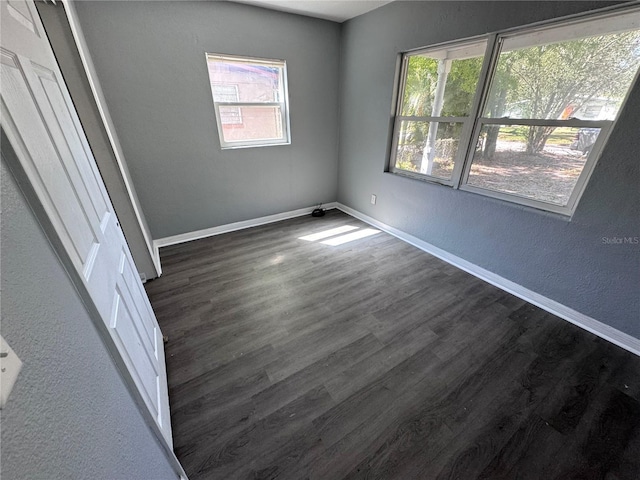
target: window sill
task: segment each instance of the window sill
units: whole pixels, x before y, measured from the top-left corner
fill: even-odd
[[[571,222],[574,212],[568,213],[562,213],[549,210],[545,208],[517,201],[513,196],[505,195],[487,190],[472,187],[462,186],[459,188],[453,188],[452,185],[438,182],[436,178],[426,177],[418,174],[412,175],[408,173],[393,171],[386,171],[383,173],[393,176],[403,178],[441,187],[447,187],[452,191],[459,191],[473,195],[476,195],[486,199],[490,202],[495,202],[506,207],[512,208],[538,215],[542,215],[551,218],[565,222]]]

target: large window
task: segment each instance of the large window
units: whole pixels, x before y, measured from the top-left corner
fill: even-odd
[[[207,54],[207,63],[220,142],[222,149],[290,144],[287,85],[286,78],[286,66],[285,61],[248,58],[214,54]]]
[[[390,164],[391,171],[551,211],[570,215],[574,210],[604,142],[633,82],[640,64],[640,10],[630,12],[605,15],[590,19],[491,36],[485,40],[452,44],[406,53],[403,58]]]

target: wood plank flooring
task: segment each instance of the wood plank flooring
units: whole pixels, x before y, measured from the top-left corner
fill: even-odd
[[[322,218],[303,217],[161,249],[164,276],[145,285],[164,333],[169,336],[166,352],[175,450],[190,479],[584,479],[635,480],[640,479],[640,358],[588,333],[384,233],[334,246],[298,238],[348,225],[356,228],[351,234],[370,227],[334,209]]]

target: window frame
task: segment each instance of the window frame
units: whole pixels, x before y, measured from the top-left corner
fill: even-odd
[[[410,50],[401,54],[401,62],[399,82],[394,113],[391,148],[388,171],[392,173],[411,177],[457,188],[456,181],[460,176],[463,169],[463,163],[466,156],[466,150],[465,146],[469,143],[475,124],[474,114],[476,106],[480,99],[479,90],[477,87],[470,108],[469,115],[465,117],[429,116],[403,116],[402,112],[407,76],[409,57],[439,51],[450,48],[468,46],[483,42],[485,43],[485,56],[481,69],[478,84],[479,86],[484,73],[486,58],[486,50],[489,46],[489,36],[479,36],[467,38],[459,41],[441,43],[429,47]],[[459,145],[454,161],[454,165],[450,179],[400,169],[395,166],[398,145],[400,134],[400,126],[403,121],[422,121],[426,122],[459,123],[463,124],[460,136]]]
[[[461,190],[569,217],[573,215],[605,145],[618,120],[630,94],[640,80],[640,67],[636,72],[613,120],[551,119],[497,118],[482,117],[489,98],[491,84],[505,39],[536,34],[544,35],[545,30],[550,31],[563,27],[572,28],[579,32],[586,24],[603,19],[609,20],[626,15],[640,15],[640,6],[614,6],[592,13],[584,13],[504,30],[492,33],[405,51],[399,54],[399,68],[397,68],[394,107],[392,113],[390,150],[386,171],[393,174],[413,178],[424,182],[440,184]],[[407,74],[408,58],[413,55],[459,46],[468,43],[478,42],[486,39],[486,48],[476,90],[468,119],[471,127],[465,123],[460,136],[459,146],[450,180],[415,172],[400,169],[395,166],[396,160],[401,121],[411,117],[401,117]],[[601,128],[600,132],[587,158],[566,205],[561,205],[471,185],[467,183],[473,161],[476,146],[483,126],[490,125],[553,125],[580,128]],[[448,117],[416,117],[420,120],[425,121],[430,118],[450,118]]]
[[[531,198],[476,186],[468,183],[468,179],[473,162],[475,149],[468,151],[463,174],[460,180],[459,190],[471,192],[555,213],[566,215],[572,215],[591,175],[604,144],[610,132],[613,121],[559,120],[517,119],[509,119],[505,118],[489,119],[484,117],[477,120],[473,138],[478,138],[483,127],[487,125],[503,125],[507,126],[520,125],[569,127],[582,128],[597,128],[601,129],[580,173],[566,205],[561,205]]]
[[[205,53],[205,58],[211,93],[221,149],[226,150],[284,145],[291,145],[291,139],[287,67],[286,60],[272,59],[213,53]],[[282,97],[276,102],[226,102],[216,101],[213,92],[213,83],[208,71],[208,67],[210,59],[239,63],[268,65],[279,68]],[[238,118],[242,119],[242,107],[259,108],[267,108],[280,107],[282,134],[281,138],[232,141],[226,141],[224,137],[223,125],[233,125],[223,123],[219,107],[238,107],[240,114]]]

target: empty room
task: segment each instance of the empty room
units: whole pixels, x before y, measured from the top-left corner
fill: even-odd
[[[640,5],[634,1],[271,1],[93,1],[9,0],[1,2],[1,174],[0,475],[4,479],[502,479],[579,479],[638,480],[640,474]]]

